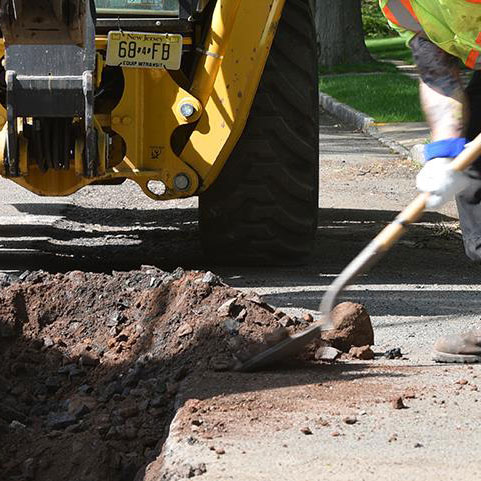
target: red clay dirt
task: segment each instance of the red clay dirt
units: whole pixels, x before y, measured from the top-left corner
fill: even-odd
[[[175,410],[174,403],[179,381],[186,377],[199,377],[210,371],[227,371],[284,336],[308,325],[304,319],[291,319],[286,329],[284,317],[254,294],[242,293],[226,285],[214,274],[178,269],[171,274],[146,265],[139,271],[115,272],[111,275],[76,271],[65,274],[25,273],[18,283],[2,279],[3,286],[0,291],[0,480],[62,481],[75,478],[84,481],[130,481],[139,478],[146,465],[158,456],[169,423]],[[304,353],[304,361],[313,359],[312,355]]]
[[[0,290],[0,480],[63,481],[67,479],[130,481],[139,470],[158,455],[166,429],[174,411],[174,401],[179,381],[189,374],[227,370],[265,346],[264,335],[282,326],[272,307],[267,305],[255,294],[242,293],[226,285],[212,273],[176,271],[170,274],[146,265],[141,271],[115,272],[111,275],[79,272],[52,275],[44,272],[25,273],[18,283],[2,279],[3,286]],[[293,319],[290,331],[306,327],[305,321]]]

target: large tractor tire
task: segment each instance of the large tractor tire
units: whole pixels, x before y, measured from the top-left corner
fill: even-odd
[[[261,81],[244,131],[222,172],[211,187],[200,196],[199,217],[201,239],[205,251],[213,262],[275,265],[303,263],[311,251],[317,226],[319,174],[318,99],[317,51],[313,15],[310,0],[287,0]]]

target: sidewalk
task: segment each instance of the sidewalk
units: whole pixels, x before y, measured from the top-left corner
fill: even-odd
[[[341,120],[344,124],[369,134],[376,138],[397,153],[409,158],[411,149],[414,145],[428,143],[430,134],[427,122],[385,123],[376,123],[374,119],[362,112],[357,111],[351,107],[336,100],[324,93],[320,91],[320,103],[322,108],[332,115]],[[419,78],[415,66],[396,60],[389,60],[387,61],[395,65],[402,74],[415,79]]]
[[[427,123],[423,122],[408,122],[406,123],[375,124],[375,126],[382,137],[398,144],[408,151],[410,151],[414,145],[423,144],[429,141],[430,132]]]
[[[414,145],[423,144],[429,142],[430,133],[429,128],[426,122],[389,123],[390,124],[376,123],[374,119],[362,112],[357,111],[348,105],[342,103],[320,91],[320,103],[322,108],[335,117],[340,119],[346,125],[369,134],[378,139],[380,142],[389,147],[394,151],[408,158],[411,158],[411,150]],[[419,74],[417,73],[416,66],[399,60],[383,60],[396,66],[399,72],[413,79],[419,79]],[[464,69],[461,73],[461,79],[466,87],[473,73]],[[360,73],[357,75],[368,75],[365,73]]]

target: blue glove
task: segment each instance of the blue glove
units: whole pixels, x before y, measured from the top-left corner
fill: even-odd
[[[452,138],[438,141],[428,144],[424,145],[424,155],[425,163],[433,159],[438,158],[453,158],[458,156],[464,149],[467,142],[466,138],[462,137],[463,138]]]
[[[468,176],[462,172],[453,171],[450,165],[453,158],[458,156],[464,149],[466,144],[466,138],[452,138],[431,143],[424,146],[424,168],[417,174],[416,182],[418,190],[431,193],[427,203],[427,208],[433,208],[440,207],[446,202],[450,200],[457,194],[466,189],[469,184],[470,180]]]

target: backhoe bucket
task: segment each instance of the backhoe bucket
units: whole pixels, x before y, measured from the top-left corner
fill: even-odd
[[[11,44],[72,44],[84,47],[85,18],[87,11],[86,4],[89,0],[0,0],[0,20],[2,32],[7,46]]]
[[[26,156],[23,139],[28,139],[29,153],[34,156],[41,171],[49,169],[68,169],[77,145],[83,144],[83,174],[88,177],[94,177],[97,172],[98,162],[97,133],[94,126],[94,75],[96,54],[95,45],[95,27],[91,3],[87,0],[1,0],[0,24],[6,45],[5,54],[5,72],[7,116],[6,155],[4,159],[4,175],[12,177],[22,176],[22,161]]]

